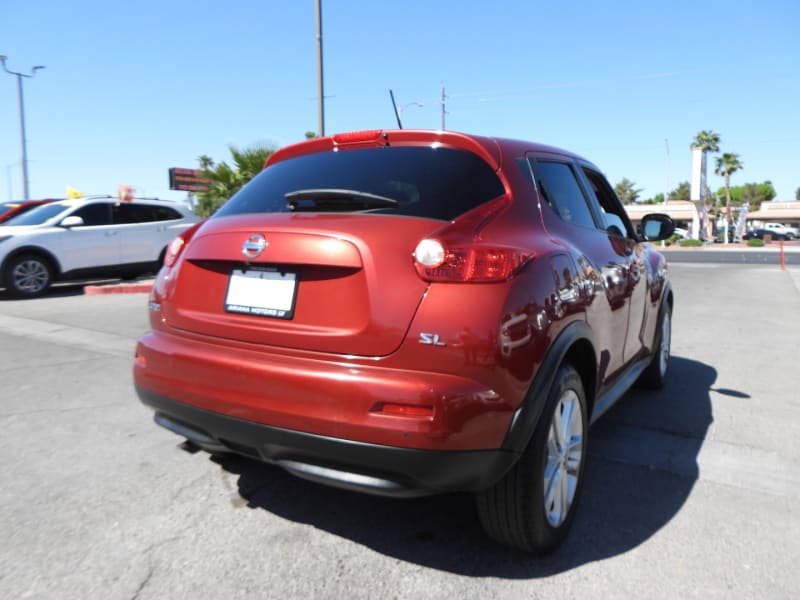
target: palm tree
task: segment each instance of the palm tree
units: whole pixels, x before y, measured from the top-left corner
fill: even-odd
[[[720,135],[710,130],[703,130],[697,133],[690,147],[693,149],[700,149],[703,155],[702,164],[702,182],[706,182],[706,156],[708,152],[719,152]],[[701,185],[700,194],[700,207],[702,218],[702,230],[705,230],[707,223],[707,216],[706,203],[707,197],[705,193],[704,185]],[[703,234],[699,237],[703,240]]]
[[[726,197],[726,223],[724,236],[724,240],[727,245],[728,241],[728,231],[731,223],[730,214],[730,205],[731,201],[730,186],[730,176],[735,172],[743,168],[743,164],[740,160],[738,154],[732,153],[724,153],[716,159],[716,163],[715,174],[724,176]]]
[[[704,152],[718,152],[719,150],[720,135],[710,130],[704,130],[697,133],[690,147],[693,149],[695,148],[699,148]]]
[[[229,148],[233,159],[233,167],[224,162],[216,163],[205,154],[197,158],[204,177],[210,182],[209,190],[198,193],[197,213],[202,216],[207,216],[213,213],[234,194],[261,171],[266,161],[276,149],[257,145],[242,151],[231,145]]]
[[[615,187],[615,192],[622,203],[626,205],[635,203],[637,200],[642,190],[635,187],[635,183],[627,178],[623,178]]]

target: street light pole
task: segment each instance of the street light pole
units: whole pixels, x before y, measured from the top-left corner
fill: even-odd
[[[0,55],[0,60],[4,70],[8,73],[17,77],[17,90],[19,110],[20,129],[22,154],[21,158],[24,200],[30,200],[29,183],[27,161],[26,136],[25,129],[24,106],[22,78],[24,77],[31,78],[35,75],[36,71],[45,67],[40,65],[32,67],[30,74],[26,74],[9,70],[6,65],[6,56]]]

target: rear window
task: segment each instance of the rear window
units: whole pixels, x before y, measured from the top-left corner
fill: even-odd
[[[286,200],[286,195],[301,190],[350,190],[392,199],[398,203],[394,206],[370,208],[371,213],[394,214],[444,220],[451,220],[471,209],[504,193],[504,186],[495,172],[481,159],[470,152],[446,148],[416,147],[387,147],[320,153],[298,157],[269,166],[232,197],[216,214],[222,216],[251,213],[292,212]],[[352,211],[339,205],[335,212],[354,212],[364,208],[354,204]]]

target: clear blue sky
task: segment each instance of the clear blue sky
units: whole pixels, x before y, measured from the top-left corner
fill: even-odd
[[[539,141],[579,152],[600,166],[613,185],[624,177],[633,180],[646,199],[691,178],[690,142],[698,131],[709,128],[721,135],[721,151],[738,153],[745,169],[733,176],[733,185],[772,180],[780,200],[792,200],[800,183],[800,4],[797,0],[546,2],[539,0],[323,0],[326,133],[396,126],[388,91],[393,88],[406,127],[439,129],[441,122],[440,89],[446,89],[446,129]],[[0,7],[0,54],[8,55],[8,69],[27,73],[34,64],[47,66],[24,84],[31,197],[64,197],[68,184],[88,194],[116,193],[119,183],[134,186],[139,194],[179,200],[186,194],[168,190],[168,167],[196,168],[199,154],[228,161],[228,146],[285,145],[302,140],[306,131],[317,129],[316,38],[314,0],[208,1],[11,0]],[[22,197],[16,78],[0,72],[0,198]],[[712,191],[722,186],[722,179],[709,173]]]

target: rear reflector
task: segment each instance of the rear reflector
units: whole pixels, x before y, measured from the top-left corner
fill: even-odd
[[[380,413],[397,416],[404,416],[422,418],[433,418],[433,406],[410,405],[406,404],[383,403],[376,406],[374,410]]]

